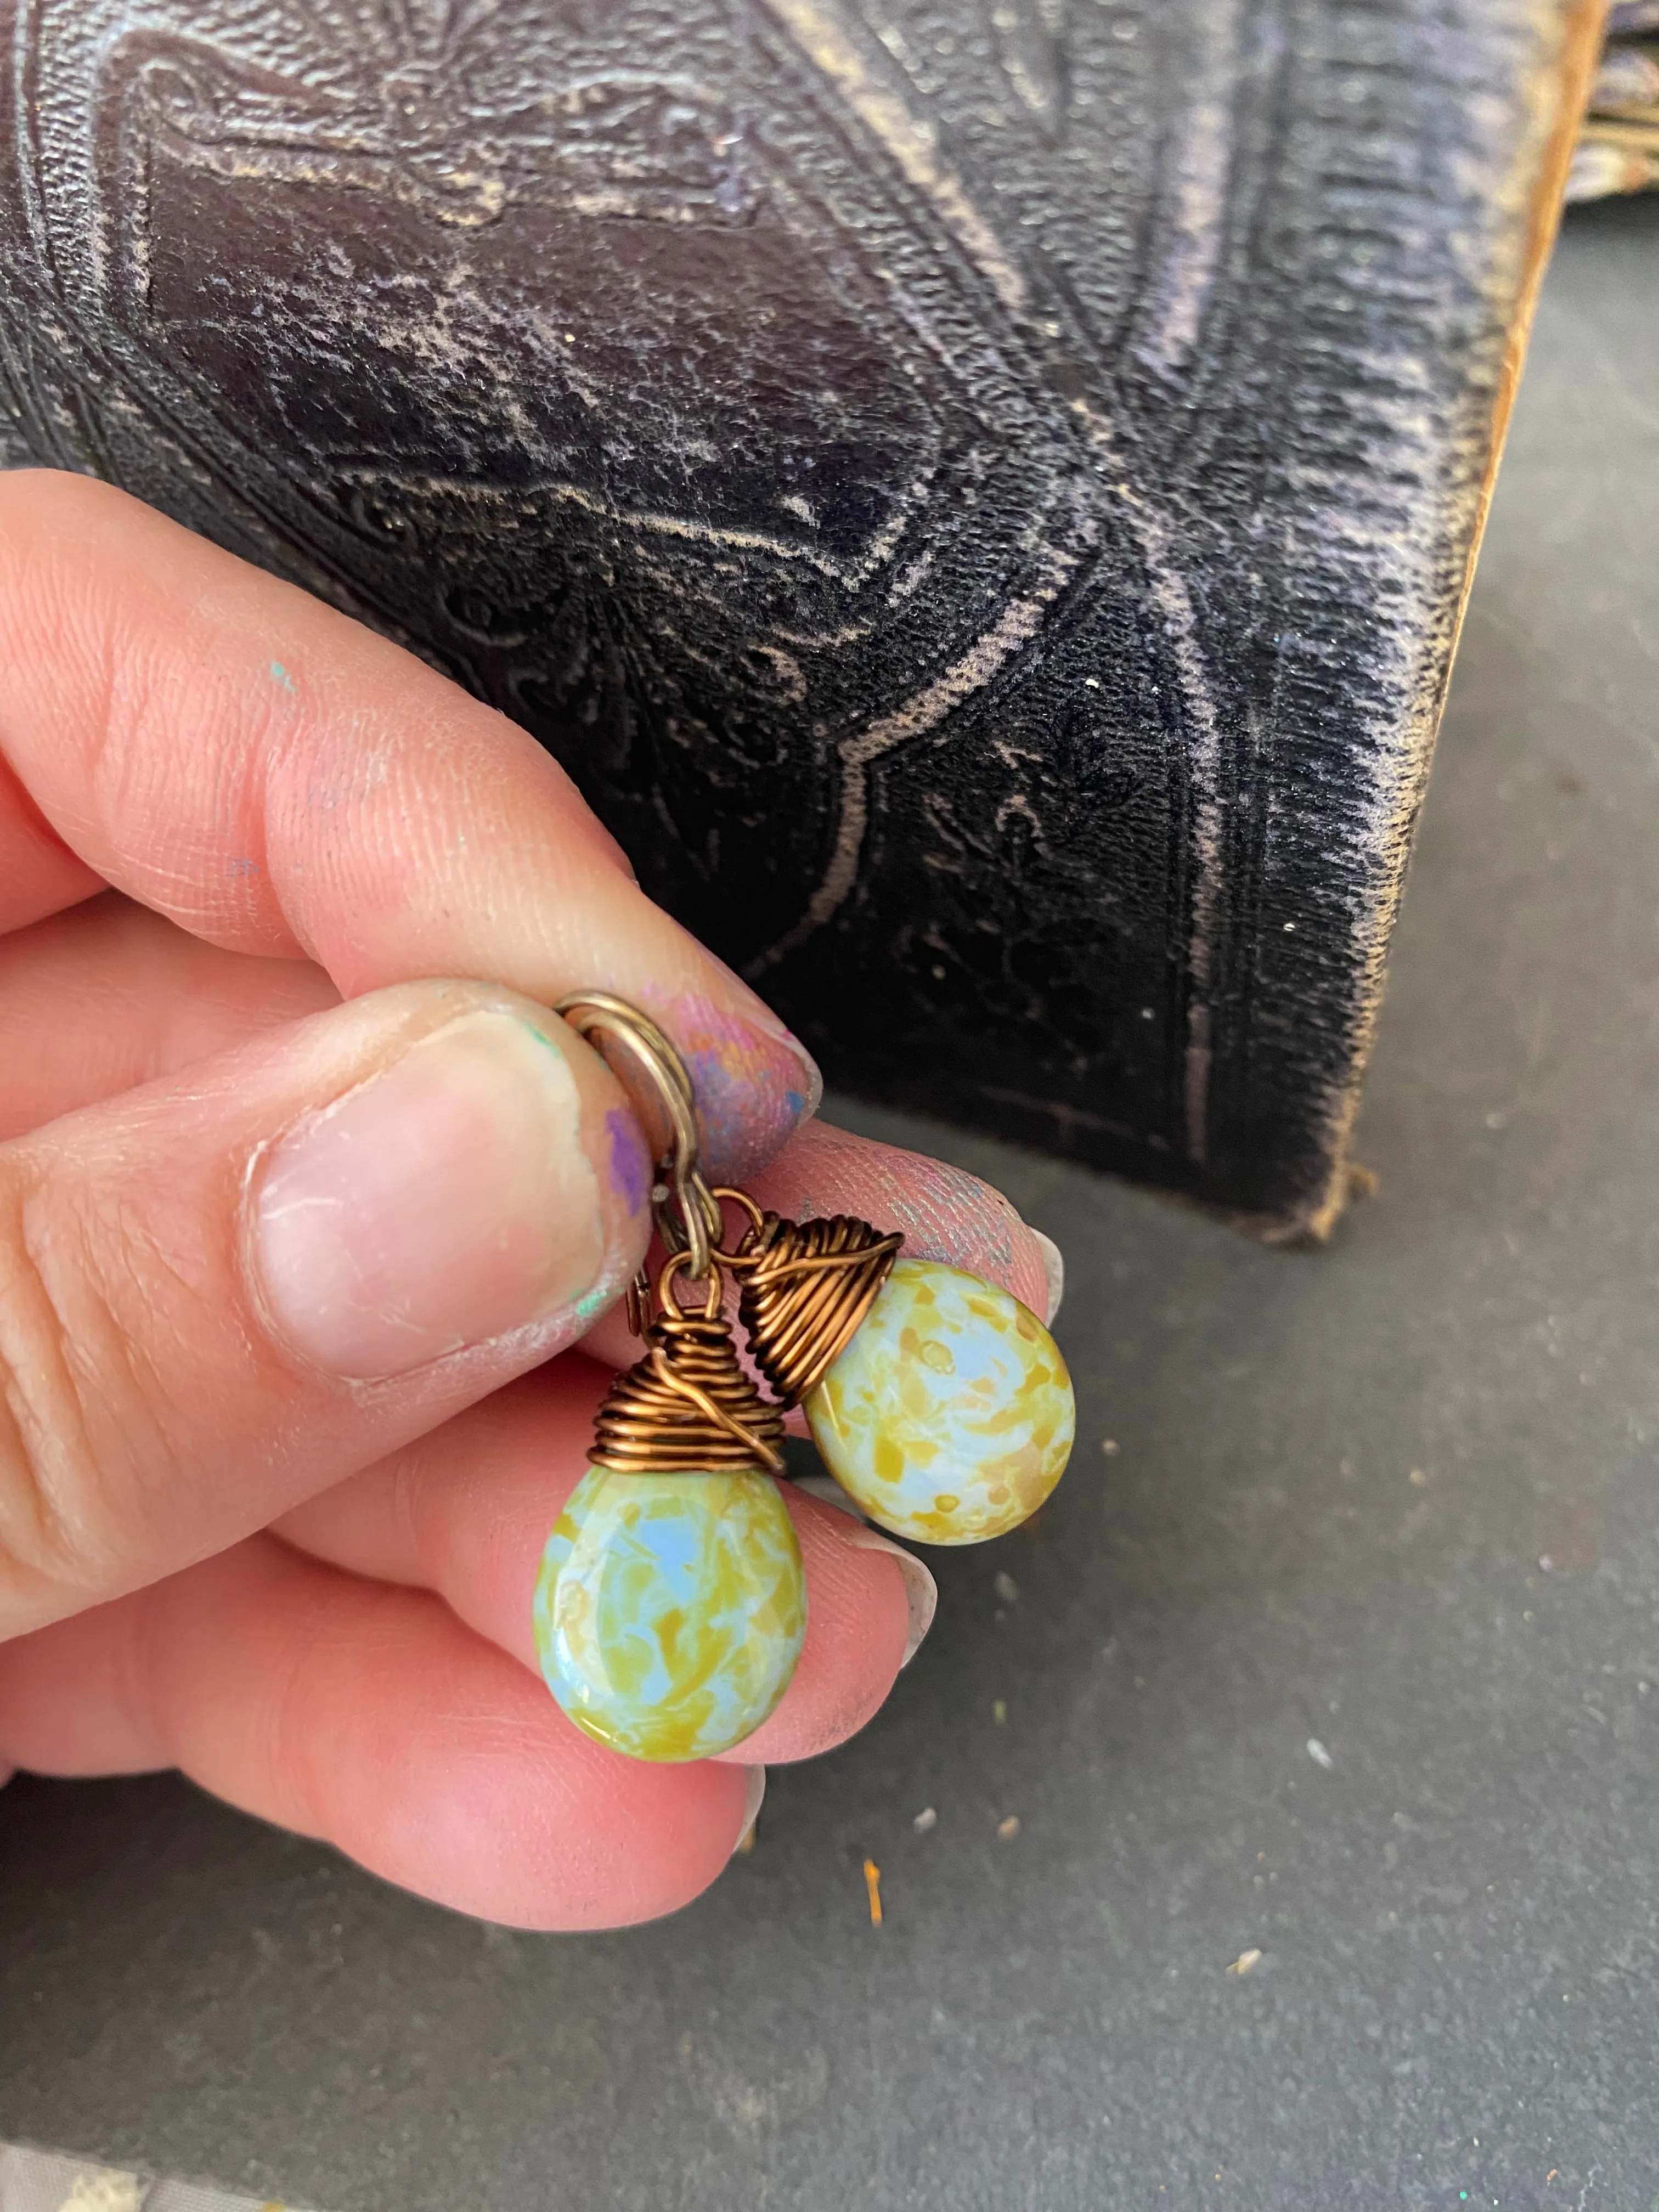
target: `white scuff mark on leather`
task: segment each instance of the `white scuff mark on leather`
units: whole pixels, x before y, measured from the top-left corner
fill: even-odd
[[[1213,1053],[1212,999],[1215,983],[1215,935],[1223,901],[1224,809],[1220,789],[1220,725],[1188,582],[1174,559],[1167,520],[1124,481],[1115,487],[1146,570],[1153,603],[1159,611],[1181,696],[1189,788],[1192,798],[1188,935],[1188,1000],[1182,1094],[1183,1147],[1189,1162],[1201,1166],[1206,1158],[1208,1100]],[[1096,448],[1116,467],[1121,465],[1108,426],[1085,400],[1073,404]]]
[[[1182,698],[1191,798],[1191,868],[1188,929],[1188,1006],[1182,1103],[1184,1148],[1188,1160],[1200,1166],[1206,1160],[1208,1097],[1213,1054],[1212,1009],[1216,927],[1222,901],[1224,812],[1219,785],[1220,735],[1214,696],[1186,580],[1170,556],[1168,525],[1146,504],[1130,494],[1125,504],[1146,567]]]
[[[833,916],[854,887],[869,821],[869,769],[875,760],[934,726],[981,688],[1013,654],[1034,636],[1077,563],[1077,554],[1050,549],[1041,584],[1006,607],[995,623],[941,675],[893,712],[842,742],[840,808],[836,839],[827,871],[798,922],[752,963],[746,972],[752,976],[775,965]]]
[[[1230,92],[1238,82],[1236,9],[1227,7],[1206,19],[1204,38],[1190,64],[1196,76],[1191,97],[1175,128],[1176,148],[1169,164],[1174,186],[1168,249],[1152,286],[1151,329],[1136,351],[1151,367],[1167,375],[1182,368],[1197,344],[1204,313],[1218,264],[1233,153],[1233,116]]]
[[[873,133],[913,185],[926,195],[942,220],[979,267],[1007,310],[1018,312],[1026,303],[1025,283],[1002,244],[940,152],[933,125],[913,113],[902,98],[872,69],[834,13],[819,0],[765,0],[769,9],[816,68],[834,85],[861,122]]]
[[[799,562],[854,591],[887,562],[930,489],[928,472],[911,481],[891,513],[854,557],[844,558],[760,531],[722,526],[684,516],[623,507],[611,498],[562,478],[547,478],[507,490],[495,484],[431,473],[409,474],[398,479],[400,495],[535,514],[541,501],[568,503],[629,531],[685,539],[739,552],[758,552],[782,561]],[[371,471],[342,471],[343,481],[372,489],[376,480]]]

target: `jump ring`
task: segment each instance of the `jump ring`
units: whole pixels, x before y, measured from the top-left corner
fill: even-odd
[[[659,1176],[665,1180],[675,1211],[660,1200],[654,1206],[658,1227],[666,1243],[690,1255],[691,1278],[700,1280],[708,1274],[724,1230],[720,1208],[702,1174],[693,1087],[682,1058],[669,1038],[647,1015],[611,994],[591,991],[569,994],[553,1006],[586,1040],[598,1036],[619,1044],[647,1090],[663,1125],[664,1143],[654,1152]]]

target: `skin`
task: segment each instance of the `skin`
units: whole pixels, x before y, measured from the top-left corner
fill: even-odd
[[[857,1210],[1042,1308],[1042,1253],[997,1194],[929,1162],[817,1127],[811,1062],[742,984],[650,902],[563,774],[523,733],[392,645],[101,485],[41,471],[0,477],[0,1766],[73,1777],[177,1766],[238,1806],[334,1844],[388,1878],[460,1910],[526,1928],[598,1928],[646,1919],[683,1905],[717,1877],[750,1817],[757,1764],[821,1753],[862,1726],[889,1692],[907,1645],[907,1584],[895,1559],[831,1508],[787,1492],[807,1571],[810,1626],[796,1678],[763,1729],[721,1759],[654,1768],[591,1742],[555,1706],[535,1672],[530,1601],[546,1530],[579,1478],[607,1362],[632,1356],[618,1313],[569,1309],[367,1381],[320,1371],[262,1303],[246,1261],[245,1208],[265,1158],[410,1047],[467,1018],[546,1024],[538,1009],[578,986],[614,990],[649,1007],[696,1067],[712,1166],[785,1211]],[[608,1243],[594,1303],[610,1300],[645,1237],[625,1097],[585,1046],[562,1038]]]

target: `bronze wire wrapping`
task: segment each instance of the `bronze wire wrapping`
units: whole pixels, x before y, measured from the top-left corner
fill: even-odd
[[[553,1008],[591,1042],[596,1036],[621,1045],[661,1119],[659,1131],[641,1114],[650,1142],[660,1135],[651,1197],[654,1224],[671,1255],[653,1286],[643,1269],[628,1291],[629,1325],[647,1346],[642,1359],[617,1376],[599,1410],[590,1462],[619,1472],[782,1471],[782,1414],[811,1394],[857,1329],[887,1279],[903,1239],[845,1214],[799,1224],[763,1209],[742,1189],[709,1187],[702,1173],[692,1084],[677,1049],[649,1017],[610,993],[571,994]],[[723,1278],[729,1274],[739,1285],[738,1315],[755,1363],[777,1396],[766,1401],[743,1370],[722,1306]],[[750,1224],[734,1253],[722,1249],[724,1200],[746,1212]],[[707,1286],[702,1310],[682,1306],[673,1286],[679,1272]]]
[[[786,1409],[798,1406],[811,1394],[856,1332],[887,1279],[904,1239],[896,1233],[884,1234],[857,1217],[839,1215],[798,1223],[763,1210],[742,1190],[721,1186],[713,1195],[743,1207],[752,1223],[735,1254],[716,1255],[740,1282],[738,1316],[754,1361]]]
[[[784,1468],[782,1408],[765,1402],[743,1370],[722,1308],[721,1276],[710,1271],[702,1310],[681,1307],[673,1291],[673,1279],[690,1256],[683,1252],[672,1255],[658,1279],[659,1315],[648,1331],[644,1358],[617,1377],[598,1414],[591,1462],[622,1473],[722,1472],[757,1468],[777,1474]]]

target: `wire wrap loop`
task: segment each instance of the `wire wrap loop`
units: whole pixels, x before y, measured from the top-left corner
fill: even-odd
[[[617,1377],[599,1411],[590,1462],[624,1473],[718,1472],[745,1468],[775,1474],[784,1469],[782,1409],[764,1401],[743,1370],[721,1306],[721,1277],[711,1274],[702,1308],[682,1308],[673,1292],[673,1278],[689,1262],[687,1253],[672,1255],[656,1284],[660,1310],[647,1334],[645,1356]]]

